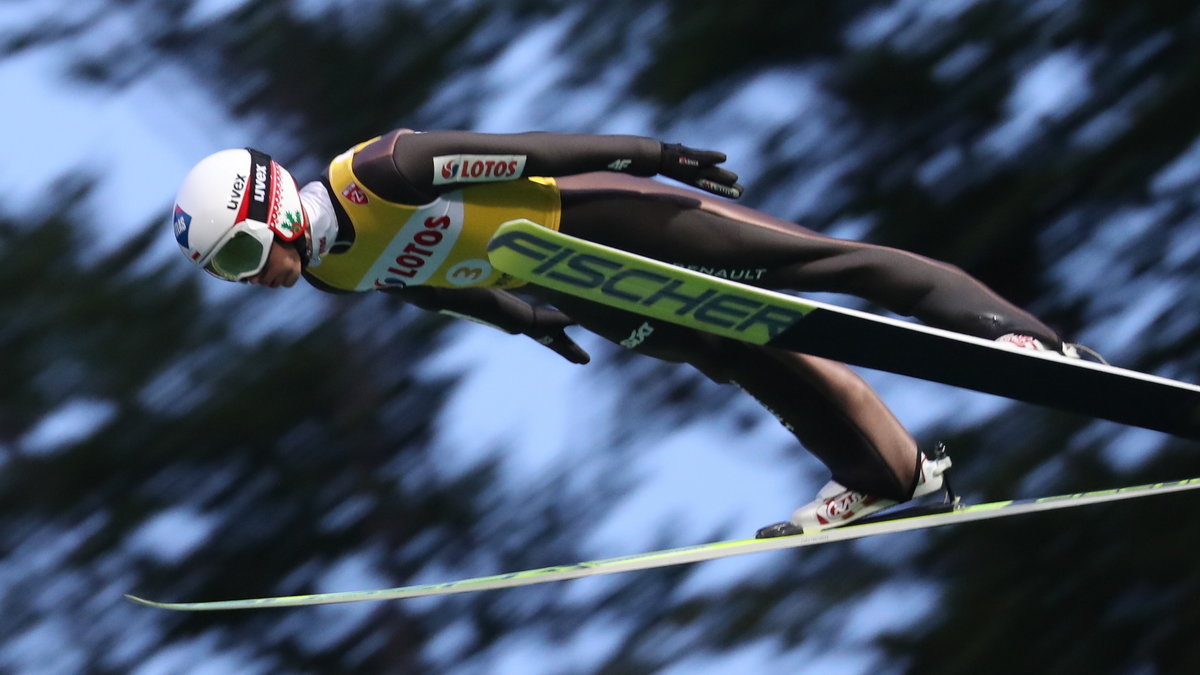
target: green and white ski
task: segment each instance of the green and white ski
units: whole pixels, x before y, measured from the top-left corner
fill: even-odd
[[[950,512],[906,517],[854,525],[813,533],[766,539],[723,541],[599,560],[447,582],[384,589],[207,602],[157,602],[130,595],[125,596],[136,603],[157,608],[186,611],[203,611],[289,607],[398,599],[463,593],[507,588],[691,563],[759,552],[796,548],[974,521],[1007,517],[1191,490],[1200,489],[1200,478],[1099,491],[1033,499],[1003,501],[960,507]]]
[[[489,244],[489,258],[496,269],[538,285],[638,314],[743,341],[806,353],[860,366],[887,371],[1200,440],[1200,386],[1046,352],[1038,352],[917,324],[839,307],[706,275],[546,229],[526,219],[502,224]]]

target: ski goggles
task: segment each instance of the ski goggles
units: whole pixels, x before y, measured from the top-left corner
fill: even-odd
[[[262,271],[268,259],[273,240],[277,237],[284,241],[293,241],[303,233],[307,226],[294,180],[288,172],[272,160],[270,156],[252,148],[246,148],[252,158],[248,174],[254,182],[262,181],[252,189],[247,185],[239,211],[239,219],[214,248],[203,269],[220,279],[238,281],[254,276]],[[286,221],[290,223],[303,222],[301,226],[282,229],[280,223]]]
[[[207,272],[223,280],[238,281],[251,277],[261,272],[266,264],[274,237],[273,231],[264,223],[248,220],[240,222],[226,234],[218,244],[215,251],[203,268]]]

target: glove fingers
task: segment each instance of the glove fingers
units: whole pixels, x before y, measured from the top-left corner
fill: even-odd
[[[569,361],[573,363],[582,365],[590,362],[590,356],[584,349],[563,333],[552,342],[547,345],[554,351]]]
[[[560,352],[566,359],[573,363],[581,365],[587,365],[590,361],[590,355],[582,348],[572,342],[567,350]]]
[[[547,336],[555,331],[560,331],[565,327],[577,324],[571,317],[564,313],[553,308],[541,306],[533,306],[534,320],[534,324],[538,326]]]
[[[718,151],[696,149],[678,144],[664,144],[660,170],[660,174],[724,197],[736,199],[742,195],[744,189],[737,183],[738,175],[718,165],[727,159],[726,154]]]
[[[699,172],[694,184],[702,189],[717,195],[733,199],[740,198],[745,189],[738,183],[738,174],[719,167],[708,167]]]
[[[686,158],[692,159],[700,166],[709,166],[725,162],[727,158],[726,154],[716,151],[700,150],[685,148],[684,153],[681,159]]]
[[[696,182],[696,186],[704,190],[717,195],[731,199],[738,199],[742,196],[744,189],[742,185],[735,183],[731,185],[726,185],[705,179],[701,179]]]
[[[698,172],[697,177],[700,179],[709,180],[718,183],[728,185],[735,184],[738,180],[738,174],[720,167],[707,167]]]

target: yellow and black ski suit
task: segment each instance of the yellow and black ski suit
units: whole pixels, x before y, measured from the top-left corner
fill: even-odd
[[[524,218],[577,237],[761,287],[851,294],[933,326],[987,338],[1022,332],[1055,346],[1061,343],[1052,330],[955,267],[900,250],[831,238],[712,195],[648,179],[659,172],[664,144],[646,137],[547,133],[487,134],[453,131],[420,133],[400,129],[359,145],[333,159],[323,180],[335,207],[338,224],[335,242],[313,242],[327,253],[304,276],[319,289],[345,292],[385,290],[421,307],[474,318],[509,332],[534,336],[574,362],[587,359],[562,331],[568,320],[639,353],[693,365],[714,381],[735,383],[772,411],[845,487],[903,502],[913,492],[919,455],[916,443],[868,385],[844,365],[815,357],[747,344],[672,325],[527,285],[490,267],[485,248],[494,230],[507,219]],[[541,301],[533,305],[510,291],[517,288]]]

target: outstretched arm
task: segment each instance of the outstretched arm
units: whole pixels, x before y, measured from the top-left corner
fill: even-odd
[[[725,197],[739,198],[743,189],[737,182],[737,175],[719,166],[727,158],[722,153],[663,143],[651,138],[627,135],[564,134],[540,132],[513,134],[490,134],[460,131],[442,131],[415,133],[404,130],[387,135],[378,141],[383,147],[372,149],[372,154],[384,151],[390,152],[390,165],[410,192],[401,200],[410,203],[424,203],[443,193],[471,183],[511,180],[529,176],[553,177],[600,171],[614,171],[639,176],[662,175]]]
[[[511,334],[521,334],[529,336],[573,363],[587,364],[591,357],[567,335],[564,329],[575,322],[566,315],[553,309],[531,305],[515,295],[499,289],[483,288],[452,289],[429,287],[412,287],[408,288],[389,288],[384,291],[420,308],[470,320],[497,328]]]

